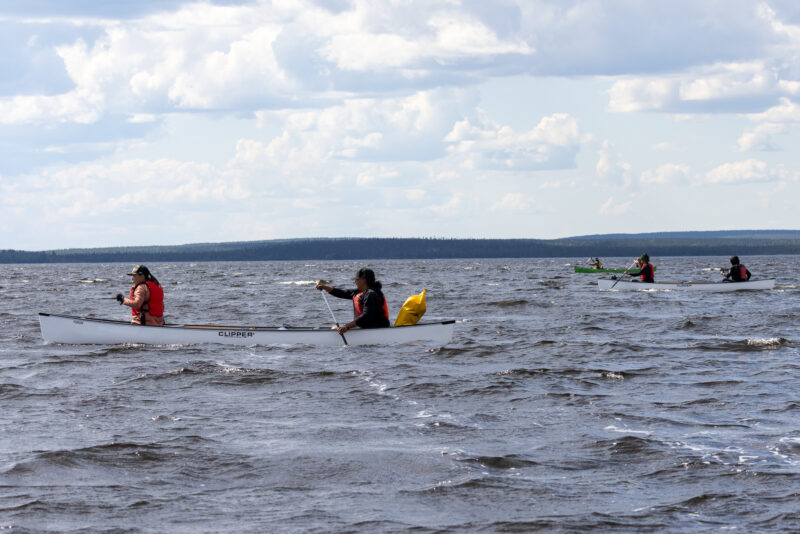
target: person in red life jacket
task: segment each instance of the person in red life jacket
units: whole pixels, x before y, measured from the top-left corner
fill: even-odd
[[[337,298],[352,299],[354,304],[354,320],[337,328],[338,332],[342,334],[355,327],[366,328],[381,328],[390,326],[388,309],[386,300],[381,290],[382,286],[381,281],[376,281],[374,272],[367,268],[360,268],[354,280],[357,288],[345,290],[325,285],[321,282],[316,284],[316,289],[326,291]]]
[[[731,267],[729,271],[725,276],[724,281],[737,282],[741,282],[749,280],[751,277],[751,273],[745,266],[741,264],[738,256],[734,256],[730,258]]]
[[[163,299],[164,295],[162,287],[156,278],[152,275],[147,267],[142,265],[136,265],[129,274],[132,278],[133,285],[130,289],[128,298],[124,298],[122,294],[117,294],[116,298],[120,304],[131,307],[132,317],[131,323],[152,326],[163,326],[163,318],[164,306]]]
[[[638,258],[636,262],[640,270],[636,273],[625,273],[631,276],[639,276],[641,282],[650,283],[654,283],[654,270],[653,266],[649,262],[649,255],[645,253]]]

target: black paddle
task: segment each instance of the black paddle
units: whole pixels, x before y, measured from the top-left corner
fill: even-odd
[[[627,268],[625,270],[623,274],[627,274],[630,269],[636,264],[636,260],[634,260],[632,264]],[[620,280],[620,278],[619,277],[609,289],[613,289],[615,286]]]

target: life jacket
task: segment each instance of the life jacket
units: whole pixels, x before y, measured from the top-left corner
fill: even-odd
[[[360,316],[363,312],[363,307],[361,303],[361,298],[364,292],[361,292],[353,297],[354,309],[354,317]],[[383,314],[388,321],[389,315],[387,303],[385,297],[381,293],[382,297]]]
[[[163,316],[164,310],[164,304],[163,300],[164,296],[163,287],[149,280],[146,284],[150,290],[150,298],[146,305],[148,308],[145,310],[152,316],[159,317]]]
[[[747,268],[743,265],[739,264],[739,265],[733,267],[732,269],[734,273],[736,268],[738,267],[738,271],[739,273],[738,278],[735,274],[730,277],[736,281],[747,281]]]
[[[645,282],[652,282],[654,278],[654,269],[652,264],[648,263],[643,265],[640,269],[640,281]],[[650,276],[648,277],[644,272],[645,267],[650,267]]]
[[[154,282],[150,281],[146,281],[131,287],[129,295],[129,299],[133,299],[136,288],[141,284],[146,284],[150,292],[150,295],[148,300],[144,302],[141,309],[132,308],[131,310],[132,316],[142,316],[142,324],[144,324],[144,312],[148,313],[152,316],[163,316],[164,307],[163,302],[163,288]]]

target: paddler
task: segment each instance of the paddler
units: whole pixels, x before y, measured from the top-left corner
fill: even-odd
[[[319,281],[316,285],[316,289],[326,291],[335,297],[353,300],[354,308],[354,319],[346,324],[338,327],[337,331],[342,334],[355,327],[366,328],[390,327],[388,309],[385,298],[382,292],[382,285],[380,281],[376,281],[374,271],[368,268],[362,268],[358,270],[354,281],[357,288],[344,290],[326,285]]]
[[[734,256],[730,258],[731,267],[729,271],[725,276],[724,281],[737,282],[741,282],[749,280],[751,277],[750,271],[742,264],[741,264],[738,256]]]
[[[645,253],[640,256],[636,261],[637,266],[640,270],[636,273],[630,273],[626,271],[626,274],[633,276],[640,276],[640,281],[647,283],[654,283],[654,268],[649,262],[649,255]]]
[[[602,268],[602,264],[599,257],[595,258],[594,257],[590,257],[586,262],[587,263],[594,269],[600,269]]]
[[[137,265],[127,274],[132,276],[132,286],[129,291],[129,298],[124,298],[121,293],[117,294],[116,298],[120,305],[125,305],[131,307],[132,316],[131,323],[150,326],[163,326],[163,318],[164,306],[163,299],[164,295],[162,287],[156,278],[152,275],[147,267],[143,265]]]

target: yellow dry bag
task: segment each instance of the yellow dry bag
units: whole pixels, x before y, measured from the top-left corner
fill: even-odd
[[[398,313],[394,326],[408,326],[415,325],[424,314],[426,310],[426,305],[425,298],[426,290],[423,290],[421,294],[408,297]]]

